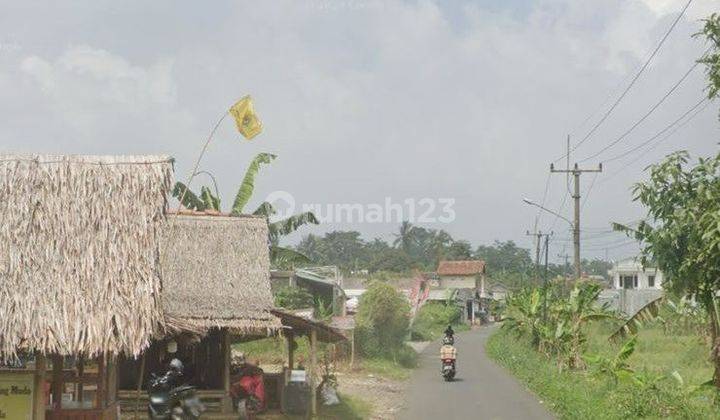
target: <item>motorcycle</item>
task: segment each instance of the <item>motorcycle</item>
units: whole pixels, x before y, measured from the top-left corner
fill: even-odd
[[[197,396],[196,387],[184,384],[178,385],[177,383],[181,373],[171,370],[161,376],[151,374],[151,378],[149,382],[148,391],[149,396],[148,417],[152,420],[195,420],[199,418],[201,414],[205,409]]]
[[[455,376],[455,359],[442,359],[442,375],[447,382],[452,381]]]
[[[447,334],[443,340],[443,344],[440,350],[440,357],[442,364],[441,369],[441,373],[445,381],[451,381],[454,379],[456,372],[456,362],[457,352],[454,346],[454,339],[452,335]]]

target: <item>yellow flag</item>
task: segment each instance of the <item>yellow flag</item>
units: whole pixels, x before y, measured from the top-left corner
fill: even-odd
[[[229,113],[234,117],[238,131],[247,139],[249,140],[253,138],[262,131],[262,124],[255,112],[253,107],[252,98],[249,96],[245,96],[237,102],[230,108]]]

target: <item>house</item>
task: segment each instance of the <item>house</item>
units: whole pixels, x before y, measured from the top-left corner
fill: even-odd
[[[613,267],[608,273],[612,281],[612,286],[614,289],[641,290],[662,290],[663,278],[663,273],[658,269],[651,267],[643,267],[640,261],[636,258],[628,258],[615,263]]]
[[[441,261],[438,266],[437,273],[439,280],[438,284],[440,289],[454,288],[465,289],[470,288],[475,289],[481,297],[485,297],[485,265],[484,261],[476,260],[467,260],[463,261]]]
[[[162,281],[158,257],[160,234],[172,176],[172,159],[167,156],[104,156],[0,155],[0,201],[3,205],[0,233],[0,295],[5,296],[0,301],[0,360],[20,358],[22,369],[0,369],[0,382],[23,391],[16,395],[0,394],[3,418],[11,419],[116,419],[117,404],[118,355],[139,356],[166,326],[160,296]]]
[[[488,288],[487,292],[490,298],[495,301],[504,301],[506,297],[509,290],[504,284],[497,282],[493,282]]]

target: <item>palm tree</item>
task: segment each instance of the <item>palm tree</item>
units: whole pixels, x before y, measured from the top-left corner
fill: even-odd
[[[251,213],[255,215],[260,215],[268,218],[268,226],[271,261],[275,265],[285,266],[308,262],[310,261],[308,257],[292,249],[279,246],[280,238],[294,232],[302,226],[308,224],[319,224],[318,220],[312,212],[301,213],[276,222],[269,222],[269,220],[276,212],[271,203],[263,202]],[[244,214],[245,208],[253,194],[255,185],[255,179],[262,165],[267,165],[275,159],[277,155],[266,153],[259,153],[251,162],[239,187],[235,197],[230,215],[237,216]],[[172,191],[172,196],[182,200],[182,205],[187,209],[199,211],[213,210],[220,211],[221,202],[216,189],[215,195],[209,187],[202,186],[198,196],[181,183],[177,182]]]
[[[404,251],[409,255],[411,250],[412,245],[414,244],[415,240],[414,234],[415,228],[411,223],[407,221],[403,221],[401,225],[398,233],[393,235],[397,238],[393,241],[393,246],[398,247]]]

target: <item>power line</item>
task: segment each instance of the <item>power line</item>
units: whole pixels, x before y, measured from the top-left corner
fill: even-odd
[[[598,173],[595,173],[587,190],[583,199],[583,201],[581,205],[581,210],[585,208],[584,207],[592,190],[593,187],[598,176]]]
[[[692,2],[694,0],[688,0],[688,1],[662,38],[656,47],[636,74],[623,92],[603,116],[582,139],[581,141],[574,146],[566,153],[568,154],[576,149],[590,138],[599,127],[609,116],[624,98],[656,55],[664,43],[676,26]],[[554,161],[556,163],[566,157],[566,155],[564,155]]]
[[[628,155],[650,143],[672,128],[701,105],[707,101],[707,98],[703,98],[698,102],[691,107],[686,111],[678,118],[644,142],[624,152],[609,158],[603,160],[604,163],[613,161],[624,157]]]
[[[657,141],[657,142],[646,149],[644,153],[641,154],[618,169],[613,173],[599,182],[599,184],[604,184],[635,163],[642,158],[647,156],[648,153],[658,147],[662,142],[671,137],[678,131],[683,128],[698,115],[707,108],[709,104],[708,100],[704,100],[704,105],[683,122]],[[653,139],[657,137],[654,135]]]
[[[597,152],[586,158],[579,160],[580,163],[593,159],[612,147],[621,141],[650,116],[680,85],[691,73],[694,69],[698,66],[699,62],[695,62],[681,78],[673,85],[669,91],[665,93],[663,97],[651,107],[649,111],[645,113],[642,117],[635,122],[632,126],[616,139]]]

